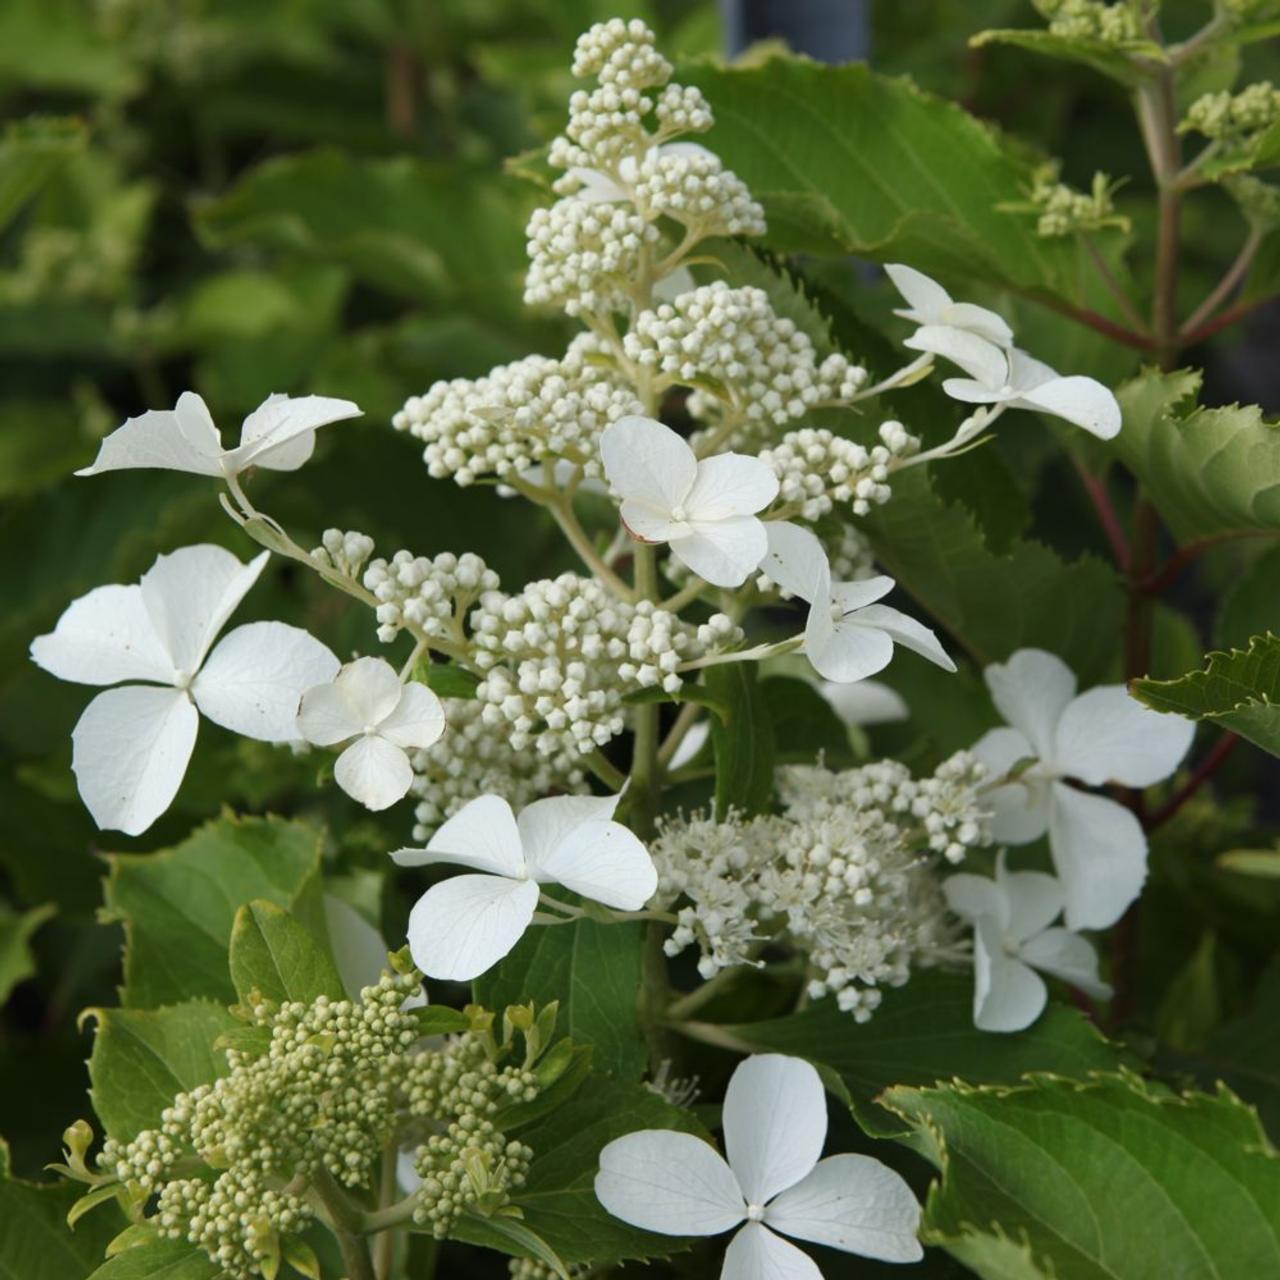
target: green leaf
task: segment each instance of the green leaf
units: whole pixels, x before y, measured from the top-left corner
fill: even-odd
[[[1280,544],[1270,546],[1233,580],[1223,595],[1214,630],[1215,647],[1223,649],[1246,646],[1251,638],[1264,633],[1277,622],[1276,602],[1280,597]]]
[[[82,1186],[67,1182],[32,1182],[11,1178],[8,1145],[0,1138],[0,1280],[84,1280],[100,1260],[107,1244],[124,1222],[117,1212],[102,1212],[82,1221],[73,1234],[66,1225],[66,1214],[82,1193]]]
[[[104,886],[105,918],[123,922],[126,936],[122,1000],[128,1006],[149,1007],[203,996],[229,1005],[237,997],[227,969],[227,953],[236,912],[246,902],[262,899],[299,914],[310,924],[323,925],[319,910],[320,832],[301,823],[268,818],[226,816],[205,824],[175,848],[144,856],[108,855],[110,872]]]
[[[727,715],[710,723],[716,771],[715,804],[717,818],[722,819],[731,808],[750,816],[766,811],[772,801],[775,748],[773,727],[754,664],[734,661],[705,668],[707,692],[727,708]]]
[[[1217,863],[1222,869],[1245,875],[1280,879],[1280,848],[1268,850],[1243,848],[1226,851],[1218,856]]]
[[[432,663],[420,675],[414,675],[441,697],[448,697],[474,699],[479,680],[474,674],[459,666],[449,663]]]
[[[1173,976],[1166,989],[1157,1015],[1156,1034],[1162,1042],[1176,1050],[1188,1052],[1198,1049],[1217,1025],[1222,1021],[1223,1013],[1217,970],[1217,936],[1211,931],[1204,933],[1195,951],[1180,972]]]
[[[1114,43],[1097,38],[1064,36],[1044,29],[995,29],[981,32],[971,38],[968,44],[975,49],[991,44],[1009,45],[1062,60],[1080,63],[1127,86],[1135,86],[1151,74],[1133,61],[1136,57],[1158,62],[1164,61],[1164,54],[1160,45],[1143,40]]]
[[[57,912],[54,904],[44,904],[22,913],[17,913],[0,901],[0,1005],[4,1004],[15,986],[35,973],[35,961],[29,946],[30,939],[39,927]]]
[[[768,676],[759,681],[760,697],[772,729],[777,763],[813,763],[820,752],[832,767],[851,760],[849,731],[833,709],[812,684],[805,680],[787,676]]]
[[[1026,221],[997,211],[996,205],[1023,199],[1031,178],[1031,165],[1004,144],[997,134],[957,106],[921,92],[907,80],[879,75],[861,64],[831,66],[777,56],[758,66],[729,68],[705,65],[682,69],[681,78],[703,89],[717,117],[710,144],[764,205],[770,226],[764,243],[783,252],[853,253],[880,261],[902,260],[930,273],[1000,284],[1027,291],[1073,296],[1077,292],[1076,247],[1065,242],[1040,239]]]
[[[501,1241],[496,1246],[512,1256],[535,1259],[546,1265],[558,1277],[569,1280],[569,1273],[565,1264],[547,1242],[517,1219],[504,1215],[484,1216],[473,1214],[468,1219],[477,1224],[477,1229],[490,1241]]]
[[[0,229],[4,228],[35,193],[73,155],[84,148],[86,133],[83,123],[75,119],[35,118],[11,124],[0,141]]]
[[[110,1259],[92,1273],[88,1280],[218,1280],[224,1273],[203,1251],[183,1241],[158,1240],[128,1249]]]
[[[230,939],[229,962],[231,977],[241,1002],[249,1003],[254,993],[276,1002],[296,1001],[310,1003],[323,996],[336,1001],[345,1000],[347,993],[331,955],[304,926],[279,907],[268,901],[258,900],[241,907],[235,918]]]
[[[526,1186],[513,1198],[523,1213],[523,1221],[568,1264],[590,1261],[608,1265],[622,1260],[666,1256],[689,1246],[687,1240],[638,1230],[609,1215],[595,1197],[593,1186],[601,1148],[615,1138],[642,1128],[667,1128],[706,1136],[690,1113],[675,1107],[645,1087],[593,1076],[560,1108],[519,1134],[534,1152]],[[466,1218],[455,1229],[456,1238],[501,1248],[501,1244],[485,1231],[478,1219]]]
[[[475,1001],[498,1013],[509,1005],[534,1001],[540,1006],[559,1000],[558,1032],[591,1047],[594,1068],[627,1079],[640,1079],[647,1062],[645,1043],[637,1017],[645,930],[643,922],[603,923],[585,919],[570,924],[532,928],[505,959],[473,983]]]
[[[1280,1273],[1280,1163],[1251,1111],[1230,1093],[1178,1095],[1124,1074],[1084,1083],[1047,1077],[1018,1088],[978,1088],[958,1083],[931,1089],[893,1088],[884,1102],[914,1126],[916,1144],[943,1173],[928,1197],[921,1235],[926,1242],[941,1245],[981,1276],[1154,1280],[1177,1276],[1249,1277]],[[1010,1266],[1012,1241],[1020,1241],[1021,1266]]]
[[[238,1025],[226,1009],[210,1001],[195,1000],[152,1010],[126,1009],[88,1009],[83,1017],[92,1017],[97,1024],[93,1048],[88,1064],[93,1104],[107,1134],[125,1142],[142,1130],[159,1125],[161,1112],[170,1105],[175,1095],[227,1073],[225,1057],[213,1047],[220,1035]]]
[[[1280,431],[1275,423],[1264,421],[1258,406],[1196,407],[1195,400],[1202,382],[1200,372],[1187,369],[1166,374],[1149,368],[1116,391],[1123,413],[1123,428],[1110,445],[1111,450],[1140,481],[1180,544],[1258,528],[1280,533]]]
[[[1032,1027],[1014,1036],[978,1031],[972,1020],[972,977],[927,970],[913,976],[905,987],[887,992],[882,1004],[868,1022],[860,1024],[829,1000],[819,1001],[797,1014],[767,1021],[710,1028],[710,1038],[742,1052],[777,1052],[803,1057],[833,1069],[843,1082],[860,1123],[871,1133],[895,1132],[892,1121],[872,1102],[889,1085],[925,1085],[956,1077],[981,1084],[1016,1083],[1028,1072],[1052,1072],[1081,1078],[1099,1070],[1114,1070],[1120,1063],[1119,1050],[1104,1039],[1077,1011],[1053,1002]]]
[[[1114,659],[1114,638],[1119,630],[1124,605],[1121,581],[1110,567],[1087,555],[1067,563],[1042,544],[1025,539],[1000,552],[992,551],[970,512],[958,504],[941,501],[923,467],[895,476],[892,499],[869,518],[868,525],[877,557],[887,573],[983,665],[1002,660],[1021,647],[1041,647],[1060,655],[1087,684],[1108,676]]]
[[[1248,649],[1209,653],[1206,668],[1166,681],[1145,678],[1132,681],[1130,688],[1135,697],[1156,711],[1183,715],[1195,720],[1208,719],[1236,733],[1275,756],[1280,754],[1280,638],[1271,633],[1253,638]]]

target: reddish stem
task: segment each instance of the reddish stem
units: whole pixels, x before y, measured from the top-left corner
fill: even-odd
[[[1124,529],[1104,481],[1091,473],[1083,463],[1073,457],[1073,462],[1085,490],[1093,506],[1110,545],[1116,563],[1122,572],[1128,572],[1130,561],[1130,550]]]
[[[1036,301],[1125,345],[1144,351],[1155,351],[1158,345],[1153,337],[1133,330],[1110,319],[1093,310],[1080,307],[1060,299],[1034,295]]]
[[[1219,739],[1198,765],[1186,783],[1159,809],[1152,815],[1146,824],[1147,832],[1154,831],[1174,816],[1205,784],[1219,769],[1231,754],[1240,739],[1234,732],[1226,731]]]
[[[1182,546],[1160,566],[1138,584],[1138,589],[1148,595],[1159,595],[1169,588],[1194,560],[1211,549],[1226,542],[1249,537],[1276,536],[1272,530],[1257,529],[1253,530],[1233,530],[1211,536]]]
[[[1231,325],[1264,304],[1269,302],[1279,295],[1272,294],[1241,302],[1221,312],[1215,317],[1191,331],[1181,334],[1179,341],[1185,347],[1196,345]]]

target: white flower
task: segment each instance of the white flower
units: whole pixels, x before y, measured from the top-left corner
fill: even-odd
[[[973,1018],[978,1029],[1007,1033],[1025,1028],[1037,1019],[1047,1000],[1046,985],[1034,969],[1053,975],[1097,998],[1110,998],[1111,988],[1099,978],[1097,956],[1090,942],[1063,927],[1050,927],[1065,906],[1062,884],[1054,877],[1040,872],[1007,872],[1003,852],[998,856],[995,879],[967,874],[953,875],[944,882],[944,891],[951,910],[974,924],[975,993]]]
[[[475,798],[439,828],[424,849],[401,849],[391,855],[401,867],[453,862],[481,873],[449,878],[429,889],[411,910],[407,938],[414,961],[427,976],[467,981],[486,971],[511,951],[529,925],[540,896],[539,884],[558,883],[584,897],[620,910],[639,910],[657,888],[657,874],[645,846],[630,830],[611,820],[621,797],[557,796],[533,802],[516,817],[508,803],[494,794]]]
[[[574,196],[588,203],[614,203],[632,199],[633,191],[640,173],[640,166],[634,154],[624,155],[618,163],[616,178],[600,170],[584,167],[571,167],[566,173],[567,178],[575,179],[580,185]],[[699,157],[718,163],[718,158],[707,148],[693,142],[675,142],[657,146],[651,150],[658,157]]]
[[[1063,376],[1018,348],[1005,351],[973,333],[949,327],[932,325],[921,328],[903,345],[942,356],[962,368],[971,377],[944,379],[943,388],[948,395],[965,403],[998,405],[1037,411],[1060,417],[1102,439],[1113,439],[1122,427],[1121,411],[1113,393],[1101,383],[1087,376]]]
[[[402,684],[392,665],[380,658],[364,657],[344,666],[332,681],[312,687],[303,694],[298,712],[298,728],[303,738],[317,746],[331,746],[354,739],[335,762],[334,778],[341,789],[373,811],[384,809],[407,795],[414,777],[407,750],[426,750],[444,733],[445,719],[442,703],[433,691],[420,683]]]
[[[829,680],[844,684],[860,680],[883,669],[891,659],[895,643],[905,646],[952,673],[957,669],[931,630],[896,609],[876,603],[894,587],[893,579],[881,576],[850,583],[832,583],[828,559],[818,538],[808,530],[785,521],[767,524],[768,551],[757,567],[783,589],[811,604],[805,631],[805,651],[815,670]]]
[[[1007,322],[997,313],[974,304],[954,302],[948,292],[934,280],[911,267],[901,264],[885,264],[885,270],[895,287],[908,304],[907,308],[895,310],[894,314],[912,321],[921,326],[943,326],[972,333],[1002,347],[1012,346],[1013,334]]]
[[[710,1237],[741,1226],[727,1247],[720,1280],[821,1280],[821,1272],[810,1258],[774,1232],[887,1262],[914,1262],[924,1255],[917,1237],[920,1209],[905,1180],[880,1162],[865,1155],[846,1154],[820,1159],[828,1128],[825,1098],[818,1072],[806,1061],[780,1055],[757,1055],[739,1064],[730,1081],[722,1110],[727,1161],[696,1135],[667,1130],[642,1130],[614,1140],[602,1148],[595,1186],[597,1198],[612,1215],[636,1227],[670,1235]]]
[[[31,647],[32,660],[58,678],[93,685],[145,681],[102,693],[89,704],[73,731],[73,768],[83,800],[99,827],[138,835],[168,808],[183,778],[197,737],[198,714],[245,736],[273,742],[299,741],[295,720],[302,690],[333,677],[339,662],[325,646],[300,629],[277,622],[252,623],[233,630],[209,653],[222,626],[261,573],[269,555],[265,551],[247,566],[221,547],[199,544],[159,557],[137,585],[99,586],[67,607],[52,633],[36,638]]]
[[[322,898],[328,939],[335,965],[349,999],[358,1002],[364,989],[378,984],[383,971],[389,967],[390,948],[378,929],[344,899],[326,891]],[[406,998],[402,1008],[414,1008],[426,1005],[429,1001],[424,989]]]
[[[755,569],[768,546],[764,526],[755,515],[777,496],[779,481],[771,468],[759,459],[729,452],[699,461],[690,446],[675,432],[655,420],[635,416],[623,418],[606,428],[600,439],[601,456],[610,482],[622,498],[621,517],[631,534],[640,541],[669,544],[673,555],[707,582],[724,587],[740,586]]]
[[[818,691],[847,727],[860,727],[906,721],[910,716],[909,708],[902,696],[889,686],[875,680],[865,680],[850,684],[842,684],[831,681],[823,681],[817,685]]]
[[[174,470],[215,477],[233,477],[252,465],[285,472],[301,467],[313,453],[315,428],[360,415],[361,411],[352,401],[318,396],[295,398],[272,394],[244,420],[239,447],[226,450],[204,400],[195,392],[183,392],[173,410],[152,410],[130,419],[102,441],[95,463],[76,472],[81,477],[122,469],[153,468]]]
[[[1072,929],[1105,927],[1115,922],[1138,895],[1146,875],[1147,843],[1141,825],[1129,809],[1108,798],[1065,785],[1068,777],[1092,786],[1114,783],[1133,788],[1147,787],[1172,775],[1191,744],[1195,725],[1180,717],[1151,712],[1133,700],[1122,685],[1098,686],[1076,697],[1076,677],[1058,657],[1037,649],[1024,649],[984,672],[994,703],[1010,727],[991,730],[972,749],[995,779],[1005,775],[1019,761],[1036,761],[1013,781],[992,790],[987,798],[994,811],[992,830],[995,840],[1016,844],[1031,842],[1048,831],[1051,854],[1066,895],[1066,923]]]

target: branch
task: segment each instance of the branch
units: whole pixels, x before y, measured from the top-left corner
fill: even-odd
[[[1073,453],[1072,461],[1083,486],[1093,506],[1111,547],[1117,566],[1124,572],[1128,571],[1130,563],[1130,550],[1124,530],[1109,493],[1102,479],[1092,474],[1083,463]]]
[[[1137,584],[1137,589],[1148,595],[1159,595],[1169,588],[1193,561],[1206,552],[1223,543],[1249,537],[1277,537],[1275,530],[1259,529],[1230,530],[1182,546],[1160,566]]]
[[[1187,335],[1202,327],[1218,310],[1245,277],[1265,236],[1265,232],[1254,226],[1250,232],[1237,256],[1218,283],[1179,329],[1179,337],[1186,341]]]
[[[1154,831],[1172,818],[1205,784],[1222,766],[1240,740],[1239,736],[1233,732],[1226,731],[1197,767],[1187,782],[1173,795],[1169,801],[1152,815],[1145,825],[1148,832]]]
[[[1062,299],[1033,294],[1029,296],[1043,305],[1123,344],[1144,351],[1153,351],[1157,349],[1157,343],[1150,335],[1127,328],[1090,309],[1077,306]]]

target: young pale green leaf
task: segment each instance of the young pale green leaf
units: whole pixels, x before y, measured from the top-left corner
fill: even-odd
[[[202,1250],[184,1241],[157,1240],[134,1247],[117,1254],[91,1273],[88,1280],[218,1280],[224,1273]]]
[[[0,140],[0,229],[7,225],[22,207],[71,156],[83,149],[87,134],[84,122],[74,119],[36,118],[11,124]]]
[[[1227,851],[1218,856],[1217,864],[1224,869],[1244,875],[1275,879],[1280,879],[1280,849],[1249,849],[1241,848]]]
[[[722,818],[731,809],[750,815],[767,811],[772,799],[775,749],[773,725],[754,664],[734,662],[708,667],[705,674],[707,690],[729,710],[724,718],[711,721],[711,737],[715,760],[715,806],[717,817]]]
[[[1144,39],[1115,43],[1085,36],[1069,37],[1043,29],[994,29],[981,32],[970,38],[970,47],[979,48],[992,44],[1004,44],[1057,59],[1080,63],[1127,86],[1133,86],[1149,77],[1151,64],[1165,61],[1165,55],[1160,45]]]
[[[1253,638],[1248,649],[1209,653],[1206,667],[1172,680],[1135,679],[1130,686],[1134,696],[1156,711],[1179,714],[1195,720],[1208,719],[1246,738],[1272,755],[1280,755],[1280,638],[1271,633]]]
[[[104,885],[105,918],[121,921],[125,927],[123,1003],[147,1008],[200,996],[230,1004],[237,996],[227,970],[227,950],[237,909],[251,900],[263,899],[294,912],[311,927],[324,928],[319,881],[321,835],[314,828],[281,819],[226,816],[204,825],[175,848],[144,856],[108,855],[109,873]]]
[[[540,1006],[558,1000],[557,1034],[591,1046],[595,1070],[638,1081],[647,1063],[646,1047],[637,1017],[645,930],[642,921],[606,924],[584,919],[570,924],[530,929],[505,959],[473,983],[475,1001],[496,1012],[510,1005],[533,1001]]]
[[[682,69],[680,78],[704,90],[716,114],[714,149],[763,202],[770,227],[764,242],[783,252],[853,253],[881,261],[903,260],[930,274],[1002,284],[1025,291],[1073,297],[1080,287],[1075,245],[1040,239],[1026,220],[997,211],[997,205],[1023,199],[1032,169],[990,130],[959,107],[921,92],[907,80],[880,76],[863,65],[830,66],[781,56],[751,67],[698,66]]]
[[[693,1116],[643,1086],[592,1075],[565,1105],[519,1134],[535,1153],[526,1184],[515,1198],[527,1227],[541,1238],[567,1264],[590,1261],[600,1265],[626,1260],[667,1256],[688,1246],[688,1240],[640,1231],[610,1216],[595,1198],[593,1185],[601,1149],[610,1141],[632,1131],[648,1128],[676,1129],[706,1136]],[[455,1238],[502,1248],[473,1217],[464,1218],[455,1229]]]
[[[1041,1071],[1083,1077],[1094,1071],[1114,1070],[1121,1062],[1119,1048],[1108,1043],[1080,1014],[1064,1005],[1051,1003],[1037,1022],[1016,1036],[982,1032],[972,1025],[972,977],[938,972],[915,974],[905,987],[888,992],[873,1018],[861,1025],[829,1000],[818,1001],[800,1013],[766,1021],[708,1028],[690,1027],[690,1034],[747,1052],[778,1052],[803,1057],[833,1069],[843,1083],[857,1118],[869,1132],[883,1134],[901,1130],[873,1101],[890,1084],[925,1085],[955,1077],[982,1084],[1018,1082],[1026,1073]]]
[[[229,969],[238,997],[243,1002],[249,1002],[254,992],[278,1003],[289,1001],[313,1002],[322,995],[336,1001],[346,999],[346,992],[336,966],[326,947],[320,944],[308,929],[282,909],[269,901],[257,900],[240,908],[233,925],[229,950]]]
[[[547,1242],[517,1218],[501,1215],[485,1216],[470,1214],[467,1219],[474,1224],[474,1229],[495,1247],[516,1257],[529,1258],[541,1262],[562,1280],[571,1280],[565,1264]]]
[[[434,662],[415,673],[415,677],[425,684],[441,697],[472,699],[476,698],[476,689],[479,682],[477,677],[457,664]]]
[[[7,904],[0,902],[0,1005],[4,1004],[15,986],[35,973],[35,961],[30,949],[30,940],[38,928],[57,912],[54,904],[44,904],[21,913],[14,912]]]
[[[210,1001],[195,1000],[152,1010],[121,1008],[89,1009],[84,1016],[96,1021],[94,1043],[88,1065],[93,1105],[108,1135],[125,1142],[143,1130],[159,1124],[162,1111],[170,1105],[175,1095],[227,1073],[225,1056],[213,1047],[221,1034],[238,1025],[226,1009]]]
[[[1280,1274],[1280,1163],[1251,1110],[1230,1093],[1178,1095],[1125,1074],[1099,1077],[1088,1083],[1045,1076],[1019,1088],[976,1087],[959,1083],[932,1088],[893,1087],[884,1102],[914,1127],[915,1143],[943,1173],[927,1200],[921,1239],[942,1246],[982,1277],[1087,1277],[1091,1280],[1165,1280],[1173,1275],[1247,1277]],[[1019,1241],[1027,1266],[1009,1266],[1011,1241]]]
[[[82,1220],[73,1234],[67,1227],[66,1214],[80,1197],[83,1187],[69,1182],[36,1183],[10,1177],[8,1145],[0,1138],[0,1280],[80,1280],[89,1274],[101,1259],[108,1242],[120,1230],[124,1220],[116,1209],[103,1209]]]
[[[1021,647],[1042,647],[1062,656],[1086,685],[1107,677],[1114,659],[1114,641],[1123,613],[1123,589],[1113,569],[1088,555],[1067,563],[1045,546],[1032,540],[1019,541],[1000,553],[992,550],[971,514],[958,503],[944,502],[920,467],[893,478],[893,499],[870,517],[868,525],[878,560],[889,574],[982,665],[1002,660]]]
[[[1166,374],[1149,368],[1117,391],[1123,414],[1123,427],[1109,448],[1140,481],[1179,542],[1190,542],[1248,530],[1280,531],[1280,426],[1264,420],[1258,406],[1196,407],[1195,400],[1202,382],[1200,372],[1187,369]]]

